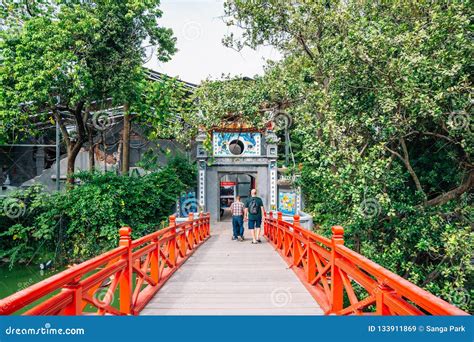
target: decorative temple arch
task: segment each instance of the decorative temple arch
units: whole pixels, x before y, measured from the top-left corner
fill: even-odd
[[[255,178],[254,185],[266,208],[271,209],[276,209],[278,192],[277,181],[278,177],[277,164],[278,151],[277,146],[278,140],[273,132],[267,129],[259,129],[237,120],[213,128],[207,132],[201,131],[196,140],[197,144],[198,176],[198,184],[199,204],[203,210],[209,211],[212,220],[220,220],[220,178],[226,175],[250,174]],[[204,146],[207,135],[208,132],[212,139],[212,151],[207,151]]]

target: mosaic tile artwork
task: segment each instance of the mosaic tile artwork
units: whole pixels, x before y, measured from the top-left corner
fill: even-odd
[[[281,192],[280,190],[279,195],[279,202],[278,207],[280,212],[281,211],[283,215],[295,215],[296,213],[296,202],[297,194],[294,192]]]
[[[261,156],[261,133],[243,132],[213,132],[213,154],[218,157],[239,156]],[[232,153],[230,146],[235,148]]]

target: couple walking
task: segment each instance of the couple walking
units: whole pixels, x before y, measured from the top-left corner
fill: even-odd
[[[243,234],[244,232],[244,221],[248,221],[248,228],[251,232],[252,238],[252,243],[256,244],[261,242],[260,237],[262,218],[265,212],[264,211],[263,202],[261,198],[257,196],[256,189],[251,189],[251,197],[244,203],[240,201],[240,196],[236,196],[236,201],[233,202],[230,207],[232,214],[233,235],[232,239],[242,241],[244,240]]]

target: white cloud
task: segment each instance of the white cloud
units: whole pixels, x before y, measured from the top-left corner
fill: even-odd
[[[175,54],[170,62],[165,63],[159,62],[154,56],[145,66],[172,76],[176,76],[188,82],[197,83],[209,77],[218,79],[223,74],[239,75],[252,77],[257,74],[262,74],[266,59],[280,59],[277,51],[270,47],[261,47],[257,51],[247,48],[240,52],[233,50],[222,45],[222,39],[229,29],[222,20],[223,13],[223,1],[201,0],[163,0],[161,6],[163,17],[159,22],[161,26],[172,28],[177,39],[177,47],[179,51]],[[231,29],[235,32],[235,28]]]

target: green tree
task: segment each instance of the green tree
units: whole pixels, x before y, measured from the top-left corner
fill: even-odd
[[[155,46],[158,60],[167,61],[175,51],[175,42],[171,30],[158,25],[157,21],[162,15],[158,0],[145,1],[131,0],[112,2],[103,0],[93,1],[41,1],[36,4],[23,3],[19,5],[14,2],[2,7],[2,23],[5,27],[0,36],[0,80],[1,84],[0,99],[1,136],[10,140],[21,138],[35,131],[34,121],[50,119],[59,123],[68,151],[68,175],[73,174],[75,158],[88,137],[88,130],[92,129],[94,117],[91,113],[102,108],[100,104],[112,106],[142,102],[146,74],[142,66],[146,43]],[[67,129],[70,124],[74,127],[73,134]]]

